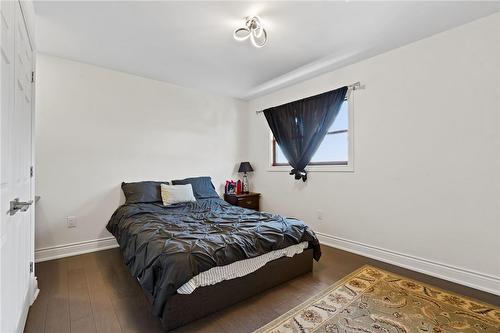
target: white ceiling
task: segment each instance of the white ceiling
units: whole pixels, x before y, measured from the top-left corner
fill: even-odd
[[[457,1],[431,2],[408,1],[404,2],[208,2],[157,2],[35,1],[35,11],[37,15],[36,36],[37,48],[42,52],[181,85],[246,99],[260,95],[310,77],[372,56],[493,13],[500,10],[500,2]],[[262,49],[253,48],[249,42],[237,42],[232,37],[233,30],[243,25],[243,17],[253,14],[260,15],[269,36],[268,44]]]

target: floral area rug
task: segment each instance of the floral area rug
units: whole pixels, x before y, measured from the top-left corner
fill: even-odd
[[[500,333],[500,308],[462,296],[413,280],[369,266],[364,266],[330,287],[325,291],[307,301],[253,333],[338,333],[354,332],[361,333],[403,333],[407,332],[430,333],[455,332]]]

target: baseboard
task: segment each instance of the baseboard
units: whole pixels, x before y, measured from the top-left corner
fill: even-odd
[[[354,241],[322,233],[316,232],[318,238],[322,244],[354,253],[422,273],[460,284],[476,289],[488,292],[496,295],[500,295],[500,277],[485,274],[466,269],[445,264],[413,256]]]
[[[315,233],[322,244],[347,251],[419,272],[497,295],[500,295],[500,277],[494,276],[417,257],[350,240],[318,232]],[[100,239],[38,249],[35,252],[35,262],[39,262],[87,253],[118,247],[118,245],[114,237],[108,237]]]
[[[87,253],[118,247],[118,245],[114,237],[108,237],[99,239],[74,243],[56,246],[37,249],[35,251],[35,262],[39,262],[72,256]]]

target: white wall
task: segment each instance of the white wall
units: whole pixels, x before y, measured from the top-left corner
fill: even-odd
[[[47,248],[65,244],[105,238],[111,236],[104,228],[111,215],[123,200],[120,185],[122,181],[155,180],[165,180],[201,175],[212,175],[215,186],[221,186],[225,179],[232,176],[240,159],[241,147],[241,110],[246,109],[246,104],[234,99],[216,96],[169,84],[50,56],[39,54],[37,65],[36,180],[37,195],[42,196],[36,207],[36,249]],[[77,216],[77,228],[66,228],[65,216]]]
[[[255,167],[253,182],[255,190],[262,192],[263,208],[303,219],[321,234],[325,242],[495,292],[500,292],[500,13],[417,42],[251,101],[247,117],[250,123],[249,159]],[[310,173],[307,183],[297,182],[288,173],[268,171],[269,131],[264,117],[255,115],[255,111],[326,91],[360,80],[367,88],[354,93],[354,136],[355,172]],[[317,210],[324,210],[324,221],[317,220]]]

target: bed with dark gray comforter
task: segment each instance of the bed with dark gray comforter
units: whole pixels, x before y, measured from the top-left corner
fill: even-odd
[[[251,258],[306,241],[313,250],[315,260],[319,260],[321,254],[319,243],[313,231],[300,220],[292,219],[273,214],[260,212],[233,206],[218,198],[211,198],[189,203],[166,207],[159,203],[136,203],[123,205],[117,209],[106,227],[117,239],[126,265],[152,299],[154,314],[161,317],[168,298],[175,294],[177,289],[196,275],[213,267],[227,265],[236,261]]]

